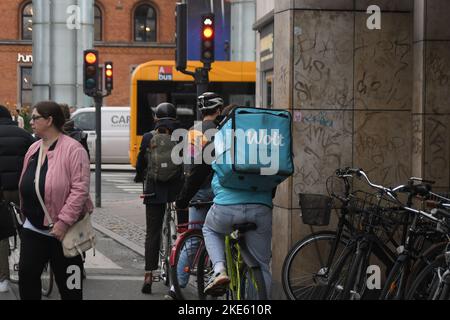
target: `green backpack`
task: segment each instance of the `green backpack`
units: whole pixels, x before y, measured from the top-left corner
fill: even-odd
[[[173,148],[177,145],[177,141],[171,141],[171,134],[155,132],[150,142],[146,152],[147,164],[147,181],[167,182],[181,174],[182,168],[182,164],[177,165],[173,163],[171,156]]]

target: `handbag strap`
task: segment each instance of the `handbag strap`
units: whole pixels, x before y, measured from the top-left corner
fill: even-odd
[[[46,217],[49,223],[49,227],[52,228],[54,224],[53,221],[48,212],[44,202],[40,193],[39,186],[40,175],[42,158],[43,154],[43,151],[42,142],[39,151],[38,161],[35,176],[35,190],[40,203]]]

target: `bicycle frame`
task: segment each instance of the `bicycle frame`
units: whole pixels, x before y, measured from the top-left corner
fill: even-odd
[[[241,284],[243,267],[246,265],[251,273],[250,277],[255,288],[257,288],[257,284],[252,273],[252,269],[260,267],[258,263],[248,250],[246,245],[244,236],[237,230],[229,235],[225,236],[225,253],[228,277],[230,277],[229,289],[232,295],[235,300],[242,300]]]

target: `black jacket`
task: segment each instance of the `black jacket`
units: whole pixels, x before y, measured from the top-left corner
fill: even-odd
[[[24,157],[30,146],[35,140],[30,133],[18,127],[11,119],[5,118],[0,118],[0,190],[17,190],[20,176],[22,170]]]
[[[183,184],[183,177],[181,173],[180,177],[172,179],[172,180],[165,183],[157,182],[154,188],[156,195],[152,197],[148,197],[144,198],[144,204],[160,204],[174,202]],[[153,131],[144,134],[141,144],[136,165],[136,173],[135,182],[144,182],[144,180],[147,168],[147,160],[145,156],[147,148],[153,136]],[[179,123],[177,121],[169,120],[156,122],[155,130],[162,126],[170,128],[173,131],[179,127]]]
[[[185,166],[185,180],[176,202],[177,207],[182,208],[186,208],[191,200],[195,201],[196,200],[203,202],[213,201],[214,195],[211,188],[211,183],[213,172],[211,165],[206,163],[203,156],[201,164],[195,164],[193,156],[191,159],[192,164]],[[217,128],[218,124],[216,121],[202,121],[202,135],[208,130]],[[208,147],[210,143],[213,143],[213,137],[202,147],[202,152]]]

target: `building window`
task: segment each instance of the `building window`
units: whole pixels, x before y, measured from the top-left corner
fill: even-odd
[[[134,31],[135,29],[134,40],[137,42],[156,42],[156,12],[154,8],[149,5],[145,4],[137,7],[134,14]]]
[[[25,107],[31,107],[32,103],[32,67],[30,66],[23,66],[20,68],[21,76],[21,84],[20,91],[21,89],[20,99],[20,103],[22,108]]]
[[[94,9],[94,29],[95,35],[94,40],[97,41],[102,41],[103,39],[102,16],[102,12],[99,6],[95,4]]]
[[[28,2],[23,8],[22,13],[22,39],[25,40],[32,40],[32,27],[33,9],[32,2]]]

